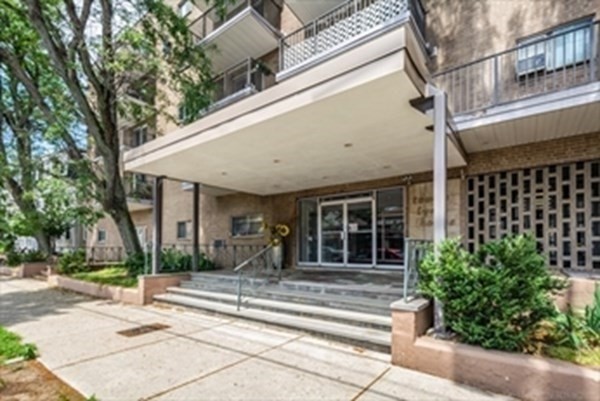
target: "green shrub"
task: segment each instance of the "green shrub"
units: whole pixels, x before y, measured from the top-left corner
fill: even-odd
[[[6,255],[6,262],[8,266],[13,267],[20,265],[22,262],[22,257],[21,253],[13,251],[9,251]]]
[[[128,255],[124,262],[124,266],[127,268],[128,272],[131,277],[136,277],[145,273],[146,265],[146,260],[149,266],[151,266],[151,253],[136,253],[134,254]]]
[[[592,305],[586,306],[584,316],[585,320],[585,324],[592,332],[597,333],[600,337],[600,285],[596,285],[594,296],[594,301]]]
[[[551,335],[551,339],[554,344],[577,350],[584,348],[592,348],[600,346],[600,286],[596,286],[593,304],[586,306],[584,314],[577,314],[569,307],[566,312],[557,314],[551,322],[553,327],[553,331]]]
[[[85,250],[78,250],[74,251],[65,253],[59,257],[57,265],[57,273],[64,275],[71,275],[76,273],[85,272],[90,270],[86,262],[86,255]]]
[[[40,251],[22,251],[22,252],[11,250],[6,255],[7,261],[7,265],[12,267],[17,266],[23,263],[29,263],[42,262],[47,260],[47,255]]]
[[[508,236],[481,246],[478,252],[472,254],[464,250],[458,240],[447,240],[439,246],[437,258],[432,251],[424,259],[420,267],[420,290],[424,295],[439,299],[444,305],[445,321],[449,328],[460,336],[461,341],[486,348],[513,351],[524,350],[529,338],[543,320],[553,317],[556,313],[551,295],[565,287],[566,283],[563,279],[553,276],[547,268],[544,257],[538,253],[535,240],[530,235]]]
[[[25,263],[29,263],[42,262],[47,261],[48,257],[44,252],[40,251],[27,251],[22,254],[22,262]]]

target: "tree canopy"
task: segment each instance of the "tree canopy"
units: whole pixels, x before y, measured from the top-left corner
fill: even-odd
[[[213,85],[210,60],[189,29],[187,21],[179,16],[170,4],[161,0],[0,0],[0,72],[14,91],[11,95],[13,111],[27,117],[27,125],[21,131],[24,135],[15,135],[15,128],[5,119],[14,140],[20,139],[28,147],[44,142],[65,156],[79,180],[87,185],[90,198],[116,223],[127,251],[133,253],[141,250],[128,208],[121,164],[121,150],[124,122],[156,124],[157,118],[173,118],[170,97],[161,95],[170,91],[176,93],[190,116],[195,116],[211,102]],[[225,9],[232,0],[212,0],[219,9]],[[48,187],[50,196],[58,189],[56,182]],[[142,92],[143,101],[137,96],[128,96],[133,91]],[[0,176],[10,177],[10,170],[3,169]],[[26,156],[35,159],[40,155],[30,151]],[[54,199],[44,199],[44,205],[54,204]],[[20,165],[21,172],[30,167]]]

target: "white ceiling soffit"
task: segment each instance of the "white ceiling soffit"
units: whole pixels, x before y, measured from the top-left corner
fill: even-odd
[[[162,157],[141,157],[147,161],[132,162],[135,171],[202,183],[213,186],[262,195],[282,193],[340,184],[384,178],[433,170],[433,134],[425,129],[433,121],[409,105],[409,100],[420,95],[404,71],[394,73],[282,113],[276,113],[277,104],[272,106],[269,117],[244,126],[235,120],[216,129],[228,130],[227,124],[241,127],[222,135],[205,132],[171,146],[172,150],[159,151]],[[448,146],[449,168],[464,165],[464,161],[450,140]],[[316,92],[305,95],[320,98]],[[344,85],[335,81],[334,85]],[[319,92],[325,89],[315,88]]]
[[[249,57],[254,58],[260,57],[274,50],[278,47],[278,35],[266,21],[251,8],[248,8],[239,14],[210,34],[207,37],[202,43],[207,46],[212,63],[214,72],[221,72],[228,68],[240,63]]]

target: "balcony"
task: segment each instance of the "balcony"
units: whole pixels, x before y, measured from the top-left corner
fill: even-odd
[[[387,31],[409,20],[413,21],[424,45],[425,14],[420,0],[348,0],[299,29],[281,39],[280,44],[280,67],[281,71],[278,75],[278,79],[284,79],[298,71],[303,69],[345,50],[351,46],[355,46],[376,35]]]
[[[434,76],[435,84],[448,94],[449,106],[468,152],[516,145],[539,140],[548,140],[563,136],[582,134],[600,130],[600,119],[594,117],[600,112],[600,48],[599,22],[586,22],[549,34],[542,38],[524,43],[516,47],[443,72]]]
[[[152,209],[153,201],[153,186],[149,178],[142,174],[126,174],[124,178],[125,189],[127,197],[127,203],[130,211],[132,212]]]
[[[190,23],[190,29],[197,38],[199,44],[209,49],[213,68],[216,71],[220,71],[243,62],[247,57],[258,58],[276,49],[278,44],[281,7],[273,0],[236,0],[228,9],[227,15],[221,15],[216,7],[209,8],[200,16]]]
[[[208,112],[212,112],[217,110],[258,92],[273,84],[274,78],[273,73],[261,63],[249,57],[247,60],[230,68],[215,78],[214,82],[215,86],[214,93],[213,104],[209,107]]]

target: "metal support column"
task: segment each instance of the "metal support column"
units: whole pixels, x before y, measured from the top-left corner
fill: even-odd
[[[193,196],[192,237],[193,252],[192,257],[192,267],[193,271],[198,271],[199,267],[200,258],[199,235],[200,208],[200,184],[194,182],[193,187]]]
[[[447,134],[446,130],[447,126],[447,97],[445,92],[437,90],[434,96],[434,159],[434,175],[433,179],[434,193],[434,244],[436,248],[446,239],[447,205]],[[445,325],[443,313],[443,305],[437,298],[434,302],[434,325],[436,333],[443,335],[445,332]]]
[[[162,244],[163,202],[163,177],[155,177],[153,189],[153,239],[152,262],[152,274],[155,275],[159,273],[161,269],[161,262],[160,260]]]

